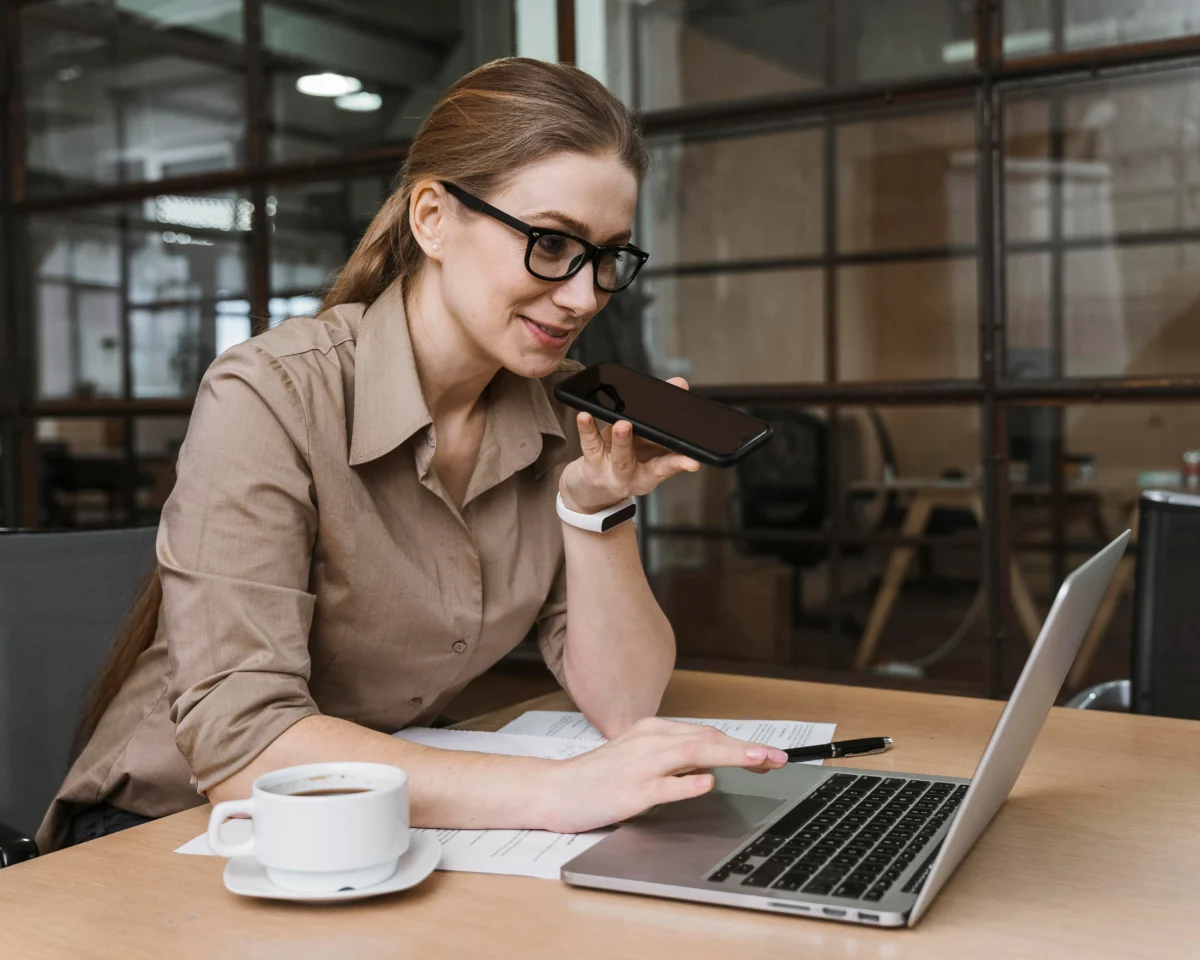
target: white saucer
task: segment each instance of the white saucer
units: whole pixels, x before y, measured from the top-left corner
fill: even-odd
[[[299,892],[281,889],[270,881],[262,864],[251,857],[229,859],[224,872],[225,887],[233,893],[244,896],[307,902],[330,902],[360,899],[405,890],[423,881],[437,866],[441,857],[441,846],[435,835],[414,832],[411,836],[409,849],[399,860],[396,872],[386,881],[367,888],[329,892]]]

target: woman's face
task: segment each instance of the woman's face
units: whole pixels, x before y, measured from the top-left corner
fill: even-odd
[[[553,372],[588,321],[606,304],[610,295],[596,287],[591,263],[568,280],[555,282],[537,279],[523,266],[527,240],[524,234],[481,213],[470,210],[448,194],[441,195],[448,214],[437,218],[438,250],[431,253],[440,263],[440,295],[450,314],[485,360],[525,377],[540,378]],[[629,243],[639,187],[634,173],[614,156],[590,156],[562,153],[521,170],[500,192],[482,199],[527,224],[569,232],[597,245]]]

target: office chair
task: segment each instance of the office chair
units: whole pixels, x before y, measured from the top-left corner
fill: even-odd
[[[154,561],[155,527],[123,530],[52,533],[10,533],[0,536],[0,867],[37,853],[31,838],[68,769],[77,727],[89,688],[104,661],[116,633]]]
[[[746,412],[770,423],[774,431],[771,441],[736,466],[736,526],[816,532],[827,528],[834,508],[828,487],[829,426],[825,420],[804,410],[782,405],[766,405],[748,408]],[[827,621],[805,617],[802,607],[801,579],[804,571],[827,559],[829,547],[823,542],[783,542],[750,538],[737,542],[738,549],[750,555],[773,557],[792,568],[791,606],[793,627],[809,623],[825,628]],[[896,493],[849,492],[843,508],[849,526],[860,532],[893,522],[898,510]],[[868,409],[858,437],[871,436],[877,447],[884,475],[896,476],[897,466],[893,443],[877,410]],[[847,454],[852,436],[850,420],[842,419],[842,456]],[[843,630],[850,634],[861,632],[862,625],[846,614]],[[842,556],[861,554],[863,547],[843,546]]]
[[[736,465],[736,525],[743,529],[769,529],[775,531],[821,531],[829,519],[830,509],[827,473],[828,427],[824,420],[798,409],[779,406],[749,407],[748,413],[769,423],[774,431],[771,441]],[[828,546],[819,542],[785,542],[747,537],[735,542],[739,550],[749,555],[773,557],[792,568],[791,617],[793,627],[803,622],[801,579],[803,571],[819,564],[828,556]]]

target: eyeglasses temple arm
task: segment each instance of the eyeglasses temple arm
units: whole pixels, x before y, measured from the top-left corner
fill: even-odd
[[[532,234],[534,228],[520,220],[506,213],[450,182],[442,182],[443,186],[457,199],[473,210],[484,214],[528,236]]]

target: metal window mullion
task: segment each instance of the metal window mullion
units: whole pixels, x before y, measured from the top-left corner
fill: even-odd
[[[251,178],[249,184],[249,199],[252,206],[249,235],[246,239],[248,287],[252,336],[262,332],[269,326],[270,274],[270,226],[267,213],[268,182],[259,175],[266,168],[267,154],[268,111],[266,102],[267,80],[264,66],[262,16],[263,0],[243,0],[243,40],[245,79],[245,167]]]
[[[836,259],[838,251],[838,224],[837,119],[826,113],[823,126],[823,176],[824,194],[822,251],[824,328],[824,371],[826,383],[833,384],[838,381],[840,364],[838,274]],[[842,512],[841,429],[840,407],[835,401],[827,406],[826,482],[828,493],[827,504],[830,512],[828,562],[828,585],[830,620],[826,665],[832,669],[838,665],[842,635],[843,538],[845,534]],[[839,39],[836,0],[825,0],[825,50],[824,74],[826,87],[835,87],[837,83],[837,58]],[[792,636],[791,663],[798,660]]]
[[[981,0],[977,5],[977,33],[981,78],[976,107],[977,181],[977,298],[979,317],[979,362],[983,396],[980,411],[980,435],[983,489],[982,557],[986,600],[986,648],[984,670],[986,693],[993,698],[1003,695],[1002,663],[1008,588],[1006,572],[1009,552],[1008,532],[1003,526],[1003,503],[1005,495],[1006,431],[1005,409],[997,396],[997,344],[1003,341],[996,314],[995,282],[996,278],[995,224],[1003,212],[996,209],[997,98],[993,79],[994,55],[993,40],[999,9],[991,0]]]
[[[1065,367],[1064,296],[1065,284],[1064,262],[1065,208],[1064,175],[1065,151],[1065,125],[1064,92],[1062,87],[1053,87],[1049,93],[1050,123],[1050,262],[1048,312],[1051,353],[1051,377],[1057,381],[1063,379]],[[1051,540],[1056,548],[1052,551],[1051,588],[1055,593],[1065,577],[1066,555],[1061,545],[1065,538],[1066,491],[1064,482],[1065,416],[1063,407],[1056,406],[1051,410],[1050,475]],[[1051,8],[1052,46],[1057,54],[1065,51],[1065,0],[1052,0]]]

